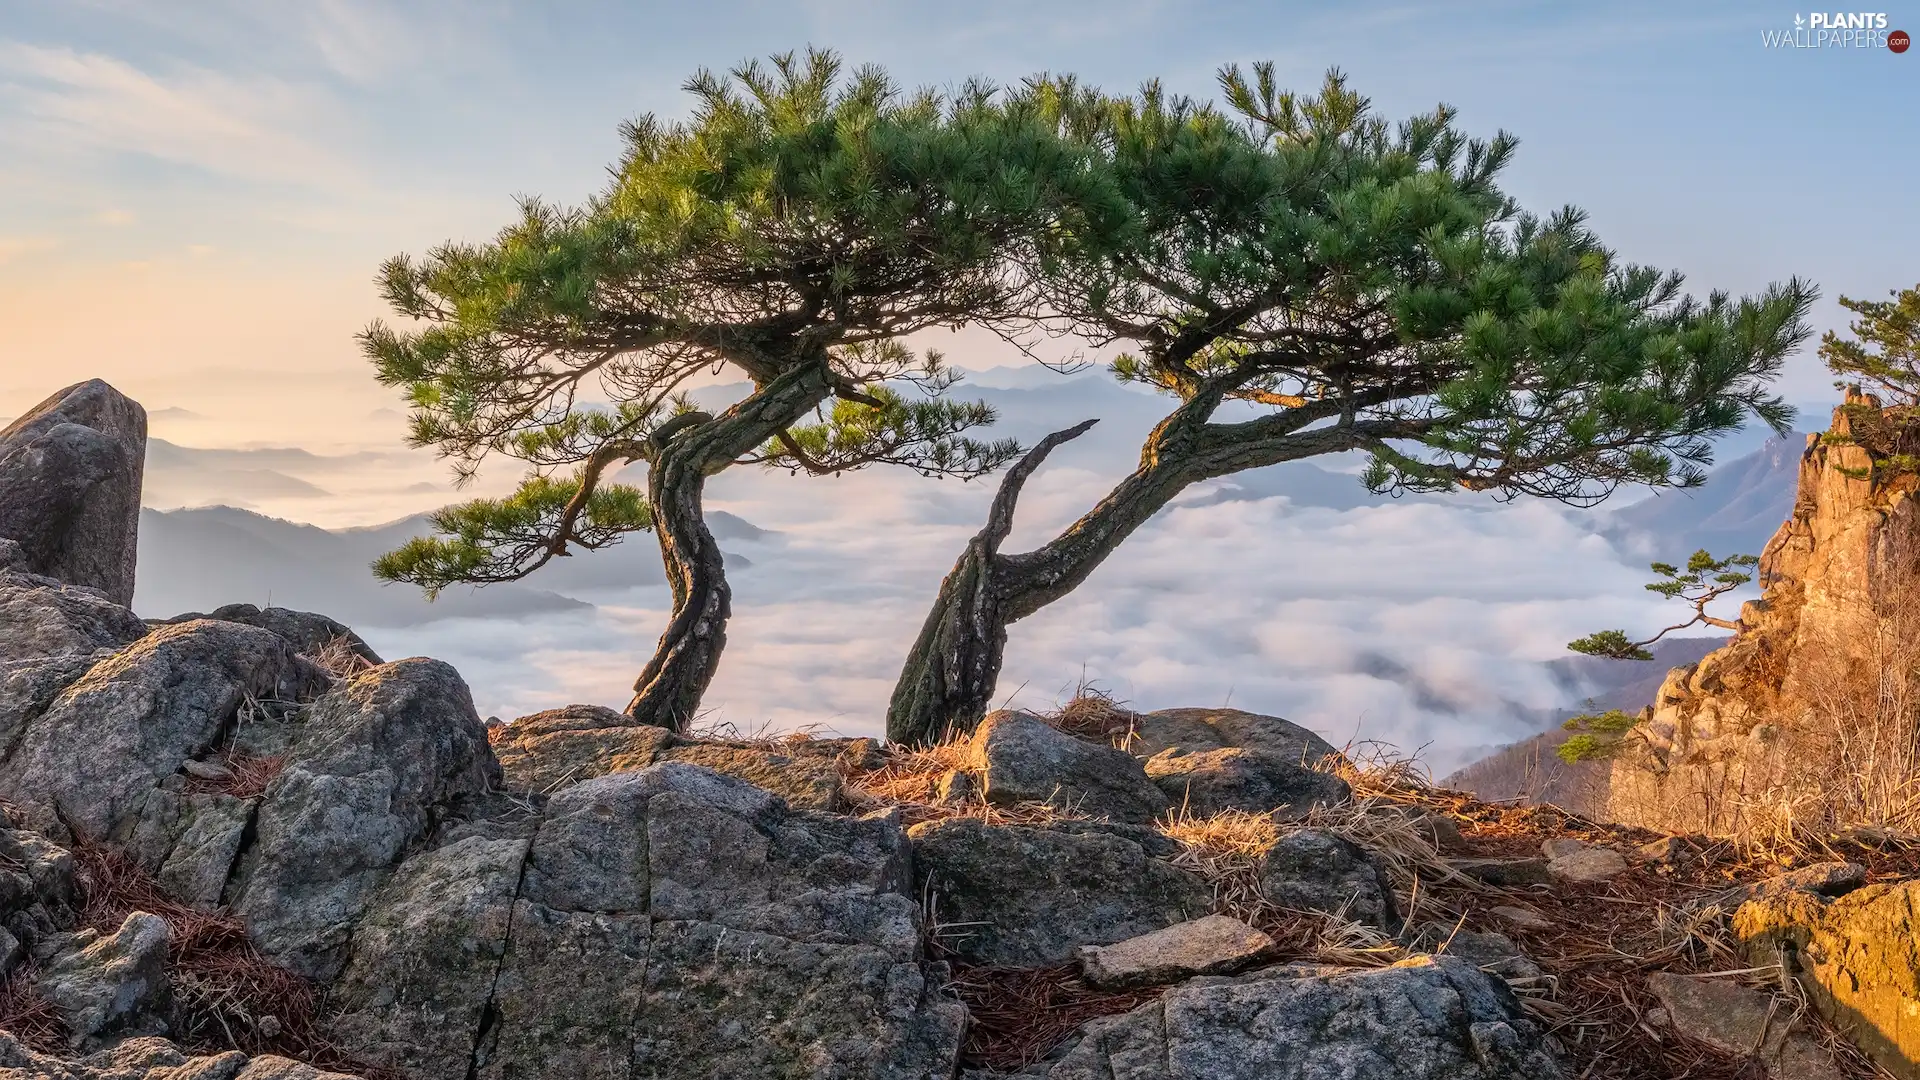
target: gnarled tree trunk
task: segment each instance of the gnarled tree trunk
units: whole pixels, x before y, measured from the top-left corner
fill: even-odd
[[[648,492],[673,603],[669,623],[635,685],[635,695],[624,711],[640,722],[685,731],[716,672],[731,611],[731,591],[726,579],[722,552],[704,521],[703,497],[705,481],[804,416],[827,398],[832,388],[824,357],[780,375],[719,416],[664,428],[649,460]]]
[[[1206,422],[1222,395],[1216,386],[1188,400],[1156,428],[1143,447],[1140,466],[1088,512],[1045,546],[1025,554],[1005,555],[997,550],[1009,531],[1020,488],[1053,447],[1084,432],[1092,422],[1047,437],[1009,471],[992,505],[987,526],[978,534],[944,582],[896,684],[887,719],[887,738],[906,745],[924,745],[971,731],[985,715],[1001,668],[1009,625],[1064,596],[1083,582],[1124,540],[1192,483],[1248,469],[1354,448],[1394,428],[1351,421],[1304,431],[1308,424],[1329,418],[1330,405],[1296,409],[1288,416],[1225,425]]]
[[[1009,624],[1017,617],[1008,613],[1008,603],[1018,595],[1022,581],[998,548],[1008,535],[1023,484],[1057,446],[1082,434],[1097,422],[1090,420],[1046,437],[1009,470],[993,500],[985,527],[969,541],[968,547],[945,580],[899,677],[888,709],[887,734],[890,741],[911,745],[934,742],[973,725],[985,713],[1001,667]]]

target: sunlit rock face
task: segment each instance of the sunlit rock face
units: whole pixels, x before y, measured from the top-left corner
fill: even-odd
[[[1732,642],[1693,665],[1674,668],[1612,767],[1606,814],[1614,820],[1670,831],[1732,833],[1777,827],[1789,820],[1818,827],[1846,800],[1871,799],[1871,793],[1838,791],[1834,785],[1867,777],[1835,777],[1837,768],[1858,774],[1860,741],[1874,737],[1876,721],[1911,687],[1880,687],[1879,673],[1920,657],[1920,615],[1910,600],[1920,579],[1920,515],[1913,495],[1920,484],[1905,448],[1885,434],[1901,413],[1855,388],[1836,411],[1828,434],[1809,437],[1800,463],[1794,512],[1760,553],[1762,597],[1743,606],[1741,631]]]

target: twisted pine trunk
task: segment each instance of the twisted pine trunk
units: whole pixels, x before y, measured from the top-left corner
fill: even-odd
[[[718,668],[731,612],[731,591],[726,579],[723,554],[703,518],[704,481],[800,419],[824,400],[832,390],[824,360],[789,370],[719,416],[662,428],[665,435],[653,449],[648,470],[648,492],[673,603],[668,625],[638,680],[626,713],[640,722],[682,731],[687,728]]]
[[[1090,420],[1046,437],[1009,469],[993,499],[987,520],[945,579],[906,661],[890,701],[886,732],[890,741],[910,745],[930,744],[971,728],[985,714],[1001,668],[1009,625],[1024,614],[1029,592],[1045,573],[1000,553],[999,548],[1009,534],[1018,498],[1025,483],[1056,447],[1088,431],[1098,421]]]
[[[1223,426],[1206,422],[1223,394],[1217,385],[1188,400],[1156,428],[1143,447],[1140,466],[1088,512],[1045,546],[1025,554],[1005,555],[998,550],[1008,533],[1020,489],[1054,447],[1083,433],[1093,422],[1049,436],[1010,469],[991,507],[988,521],[947,576],[897,681],[887,719],[887,738],[906,745],[925,745],[971,731],[985,715],[1000,671],[1010,624],[1063,597],[1084,581],[1121,543],[1190,484],[1235,472],[1358,447],[1379,436],[1405,434],[1398,424],[1348,423],[1308,430],[1304,427],[1335,414],[1336,406],[1322,404],[1263,420]]]

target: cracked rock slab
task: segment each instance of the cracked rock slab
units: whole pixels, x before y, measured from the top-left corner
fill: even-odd
[[[956,1073],[966,1013],[963,1004],[930,986],[919,964],[899,962],[885,952],[868,946],[805,942],[698,922],[656,922],[639,1022],[636,1026],[632,1076],[652,1080],[733,1080],[740,1077],[793,1080],[833,1077],[849,1080],[946,1080]]]
[[[1823,1080],[1836,1074],[1836,1063],[1798,1023],[1795,1007],[1768,994],[1721,979],[1704,979],[1657,972],[1647,978],[1648,989],[1662,1002],[1675,1032],[1733,1055],[1761,1058],[1771,1080]]]
[[[1567,851],[1557,857],[1550,858],[1547,871],[1556,881],[1583,884],[1599,884],[1610,880],[1629,870],[1627,861],[1616,849],[1602,846],[1594,846]]]
[[[556,910],[524,900],[516,904],[510,941],[494,988],[493,1008],[496,1019],[475,1059],[479,1080],[542,1080],[554,1076],[573,1080],[629,1080],[633,1044],[638,1034],[652,927],[646,916]]]
[[[919,824],[909,830],[920,889],[933,895],[942,944],[969,962],[1014,967],[1042,966],[1071,960],[1080,946],[1111,944],[1210,913],[1211,890],[1198,878],[1151,854],[1147,845],[1159,835],[1147,830],[988,825],[967,818]]]
[[[352,957],[332,993],[339,1012],[332,1035],[358,1057],[421,1077],[466,1076],[507,943],[528,843],[515,840],[490,840],[474,837],[408,860],[375,898],[355,932]]]

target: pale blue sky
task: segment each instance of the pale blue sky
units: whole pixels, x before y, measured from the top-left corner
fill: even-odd
[[[1873,295],[1920,280],[1920,231],[1912,194],[1920,160],[1920,52],[1766,50],[1761,32],[1791,25],[1793,9],[1757,4],[1351,4],[1104,2],[931,4],[820,0],[646,4],[375,3],[370,0],[0,0],[0,283],[12,297],[0,302],[0,375],[17,375],[48,353],[139,374],[257,365],[264,350],[291,368],[360,373],[348,335],[377,311],[367,283],[379,258],[451,237],[483,237],[508,218],[516,192],[572,200],[599,185],[620,121],[642,111],[678,114],[689,72],[812,43],[891,67],[905,83],[949,84],[975,73],[1009,81],[1040,70],[1070,71],[1114,89],[1157,76],[1178,90],[1208,95],[1218,65],[1271,57],[1289,85],[1310,86],[1337,64],[1391,116],[1451,101],[1474,132],[1513,131],[1523,142],[1508,184],[1528,206],[1584,205],[1605,237],[1632,259],[1686,270],[1695,288],[1750,290],[1797,272],[1822,284],[1821,324],[1839,323],[1835,295]],[[1810,359],[1796,366],[1790,397],[1820,397],[1828,380]]]

